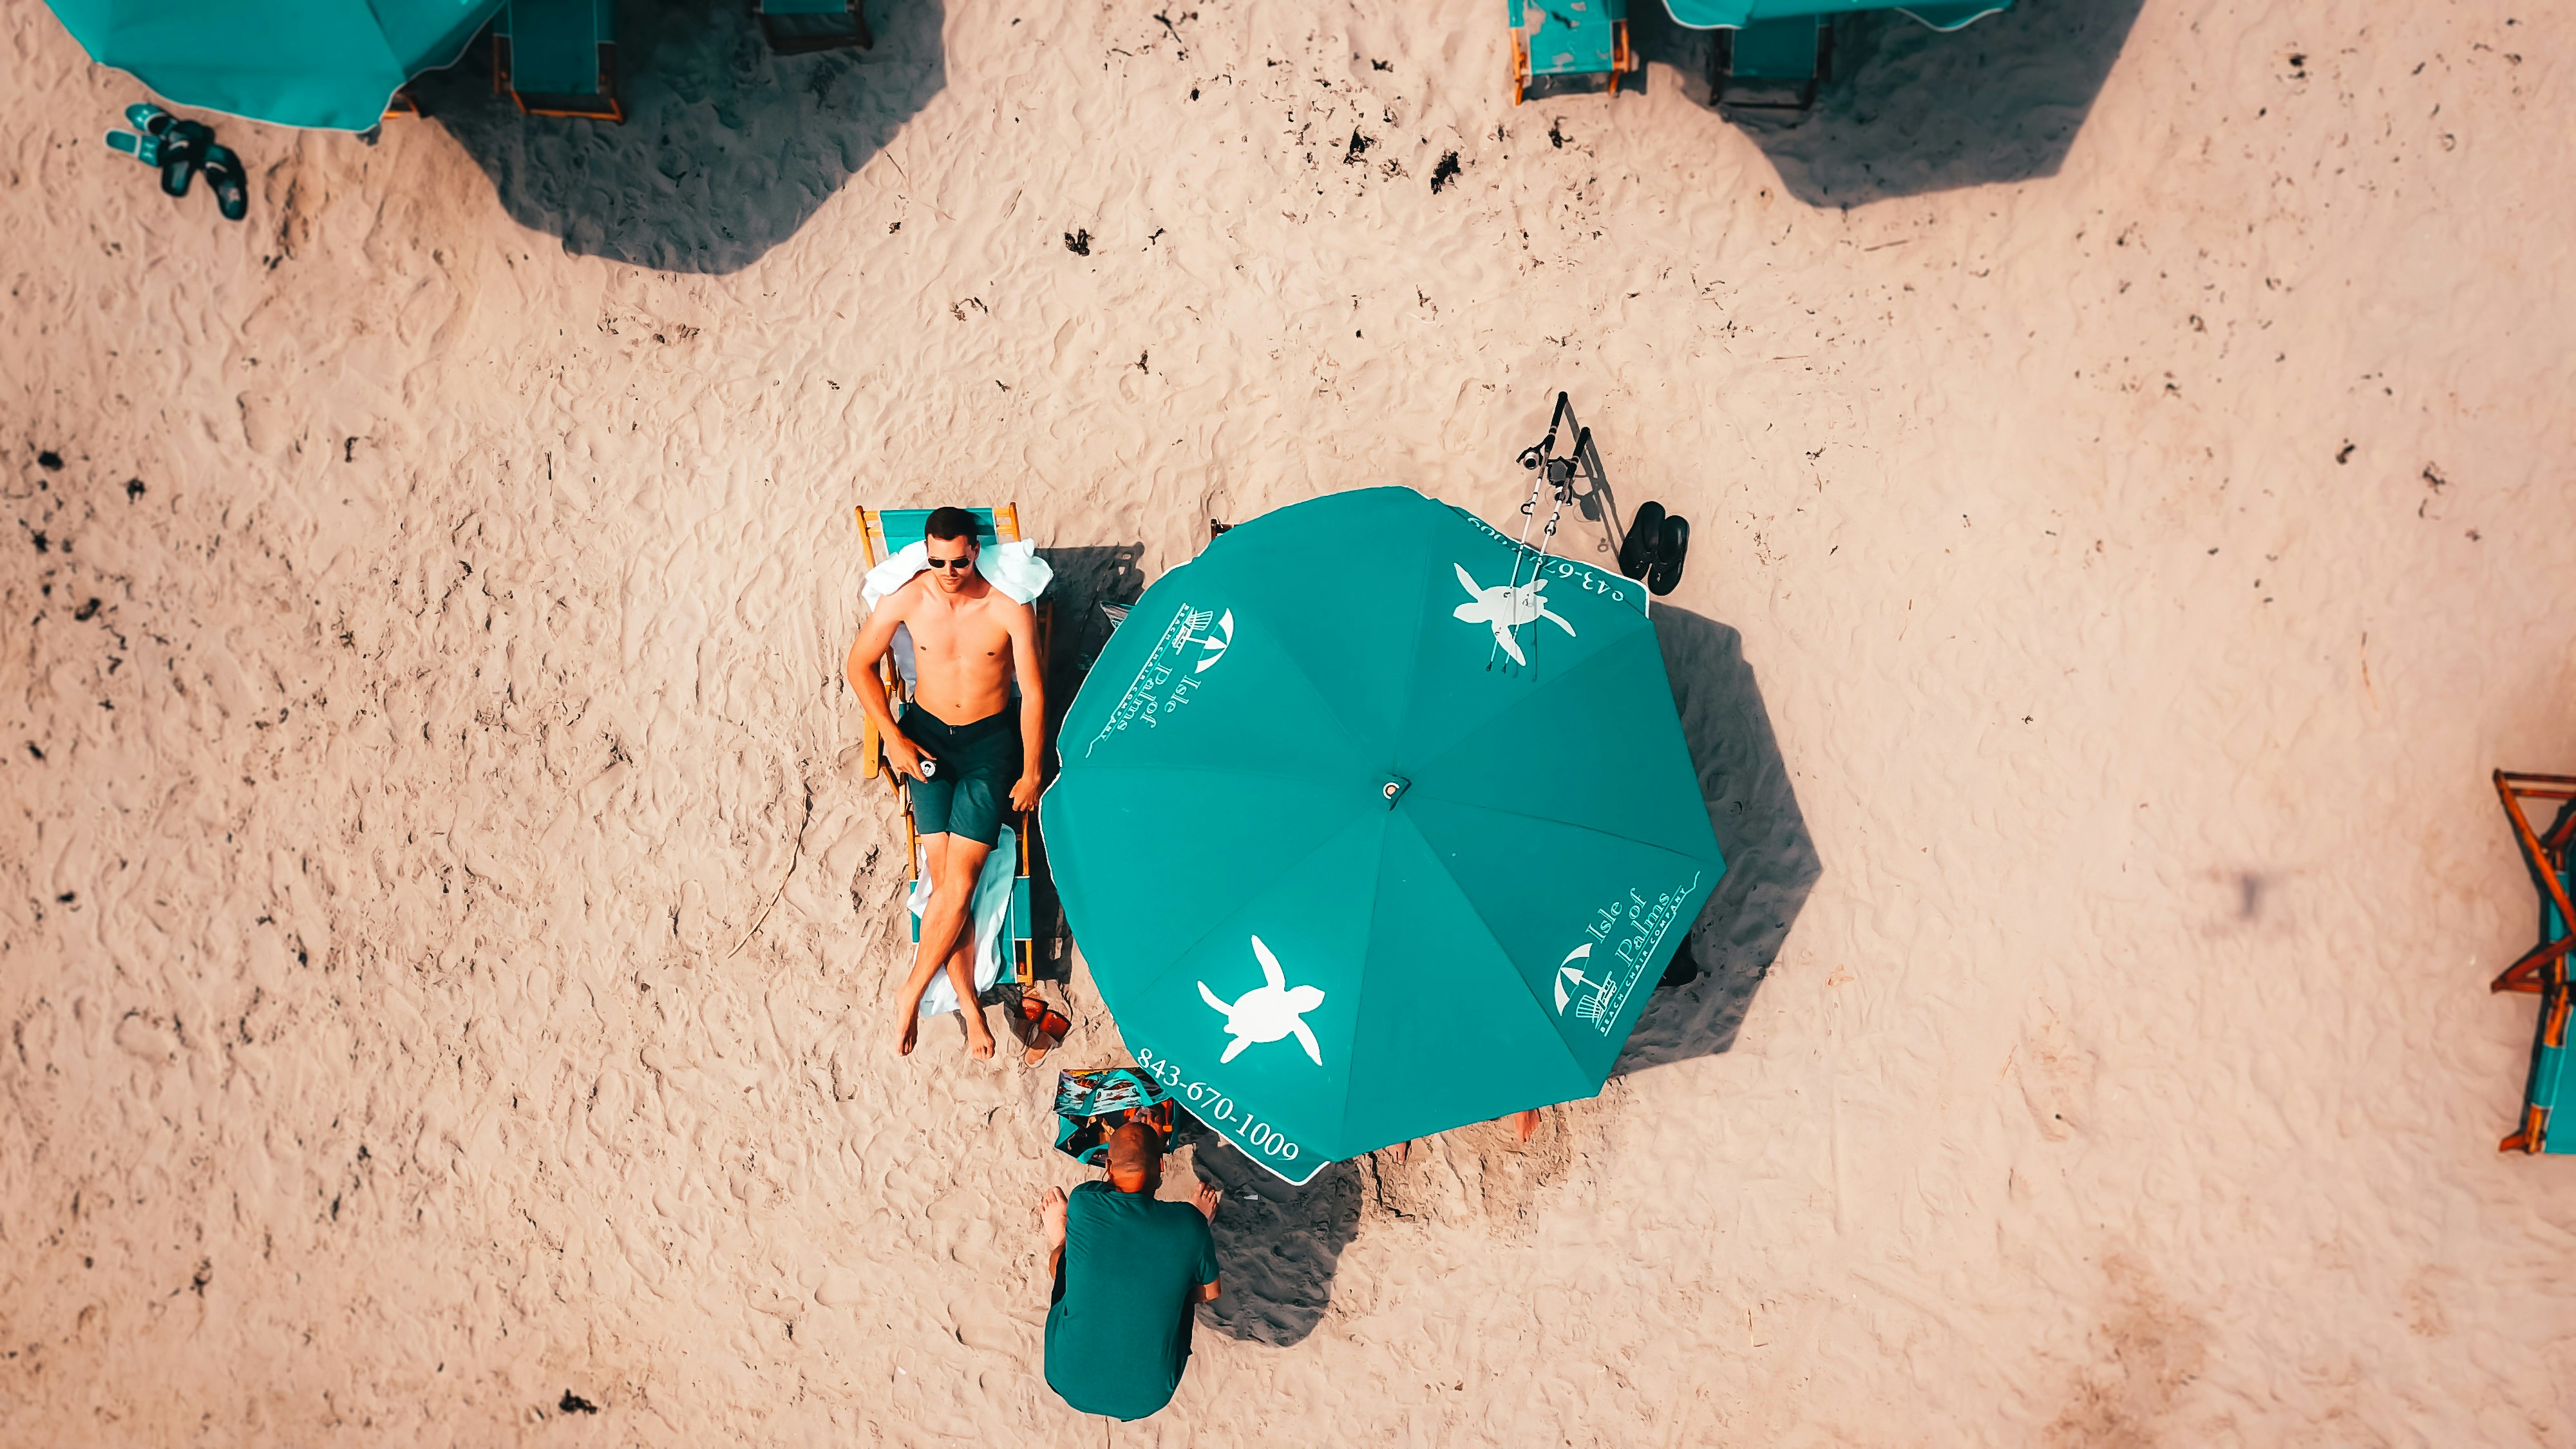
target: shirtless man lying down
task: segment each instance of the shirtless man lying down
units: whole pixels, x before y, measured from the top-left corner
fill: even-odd
[[[976,1000],[970,909],[974,887],[1006,812],[1035,810],[1041,790],[1045,707],[1034,610],[997,590],[976,570],[976,519],[962,508],[933,510],[926,524],[928,567],[882,601],[868,620],[846,659],[847,677],[883,740],[889,765],[909,783],[914,820],[926,851],[933,892],[922,922],[915,963],[900,994],[898,1054],[909,1054],[916,1043],[920,1000],[943,966],[957,992],[973,1057],[990,1058],[996,1046]],[[917,676],[913,701],[898,725],[873,674],[900,624],[909,628]],[[1021,694],[1010,692],[1014,670]]]

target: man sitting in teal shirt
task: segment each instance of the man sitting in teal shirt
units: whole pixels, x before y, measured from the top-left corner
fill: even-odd
[[[1055,1287],[1045,1330],[1045,1377],[1065,1402],[1080,1411],[1132,1421],[1163,1409],[1177,1388],[1190,1353],[1194,1305],[1216,1299],[1220,1288],[1210,1225],[1223,1194],[1202,1181],[1190,1203],[1158,1201],[1162,1156],[1155,1132],[1141,1124],[1129,1124],[1108,1138],[1108,1180],[1053,1191],[1045,1209]]]

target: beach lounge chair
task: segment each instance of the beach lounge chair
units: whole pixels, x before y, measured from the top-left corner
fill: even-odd
[[[624,117],[616,86],[614,0],[511,0],[493,20],[495,89],[507,91],[523,114],[593,119],[622,123]]]
[[[1031,884],[1032,843],[1037,822],[1033,812],[1012,817],[1017,859],[1009,921],[1011,948],[1003,981],[1027,985],[1035,980],[1034,914]],[[863,507],[856,510],[867,565],[872,568],[924,538],[930,509],[871,510]],[[871,719],[864,730],[861,747],[863,776],[885,778],[903,805],[906,834],[905,854],[913,879],[917,880],[920,851],[918,832],[901,778],[883,763],[883,743]],[[896,642],[878,668],[878,680],[898,720],[914,686],[909,635],[899,629]],[[1015,503],[993,508],[968,509],[977,519],[979,548],[1020,541],[1022,533]],[[1041,598],[1036,604],[1040,659],[1046,659],[1052,633],[1053,611],[1051,602]],[[912,917],[913,939],[918,940],[919,918]]]
[[[874,40],[866,25],[859,0],[754,0],[754,13],[773,53],[798,54],[847,47],[865,50],[871,48]]]
[[[2570,891],[2576,891],[2576,860],[2570,860],[2576,829],[2576,777],[2499,772],[2493,776],[2504,808],[2540,893],[2540,943],[2504,970],[2491,984],[2492,991],[2535,993],[2542,998],[2520,1129],[2502,1140],[2499,1150],[2533,1153],[2576,1153],[2576,1129],[2552,1139],[2549,1126],[2562,1100],[2576,1101],[2576,1080],[2565,1070],[2571,999],[2568,958],[2576,942],[2569,923],[2576,918]],[[2526,798],[2558,802],[2559,808],[2545,835],[2535,830],[2522,803]]]
[[[1625,0],[1507,0],[1512,37],[1513,99],[1517,106],[1530,94],[1587,88],[1591,77],[1606,77],[1608,93],[1617,95],[1624,74],[1637,68],[1630,49]]]

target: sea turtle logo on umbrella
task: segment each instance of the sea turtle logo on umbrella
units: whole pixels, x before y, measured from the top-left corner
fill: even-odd
[[[1517,628],[1544,617],[1573,637],[1577,632],[1567,620],[1550,610],[1543,595],[1546,580],[1537,578],[1524,585],[1480,586],[1461,563],[1454,568],[1458,579],[1471,596],[1471,602],[1456,607],[1454,616],[1463,621],[1489,624],[1496,644],[1519,666],[1527,662],[1514,634]]]
[[[1230,1005],[1202,982],[1197,985],[1206,1004],[1227,1018],[1225,1028],[1233,1038],[1220,1058],[1220,1064],[1230,1062],[1250,1044],[1271,1042],[1293,1033],[1312,1061],[1321,1066],[1320,1046],[1302,1015],[1321,1005],[1326,993],[1310,984],[1288,988],[1282,966],[1257,935],[1250,942],[1267,982],[1247,992]]]

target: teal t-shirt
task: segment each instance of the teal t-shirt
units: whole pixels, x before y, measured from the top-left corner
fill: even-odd
[[[1123,1193],[1097,1180],[1076,1188],[1069,1196],[1062,1263],[1045,1330],[1045,1378],[1066,1402],[1079,1411],[1127,1420],[1143,1418],[1165,1407],[1178,1386],[1189,1354],[1192,1291],[1220,1276],[1207,1219],[1188,1203],[1159,1201],[1148,1193]]]

